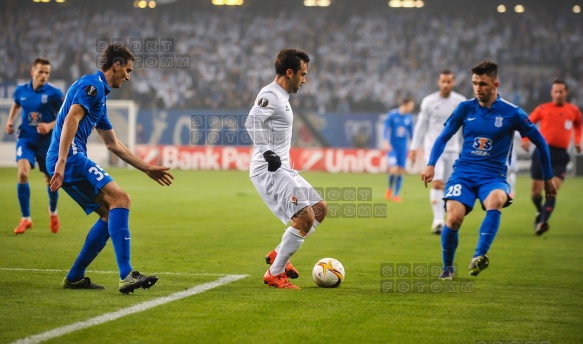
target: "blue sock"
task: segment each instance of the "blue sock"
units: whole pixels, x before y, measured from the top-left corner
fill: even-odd
[[[130,263],[130,242],[129,219],[129,209],[123,208],[115,208],[110,210],[109,214],[108,225],[109,233],[111,237],[118,266],[120,275],[120,279],[124,279],[133,269]]]
[[[86,269],[101,251],[105,246],[109,237],[108,224],[100,218],[92,227],[87,236],[84,244],[76,260],[68,274],[67,279],[72,282],[76,282],[82,279],[84,276]]]
[[[548,222],[555,207],[556,203],[556,198],[547,198],[545,201],[543,208],[542,206],[541,222],[544,223]]]
[[[22,217],[30,217],[30,189],[29,184],[28,182],[23,184],[17,183],[17,194],[20,205],[21,213],[22,213]]]
[[[49,197],[49,208],[51,212],[55,212],[57,209],[58,195],[58,191],[54,191],[56,192],[51,191],[49,186],[47,186],[47,190]]]
[[[395,175],[391,174],[389,174],[388,188],[392,190],[395,183]]]
[[[398,175],[396,179],[395,192],[395,194],[393,195],[397,196],[399,195],[403,180],[403,176],[402,175]]]
[[[456,250],[459,242],[458,238],[458,234],[459,230],[455,230],[450,229],[446,224],[442,230],[441,238],[442,248],[442,258],[444,266],[443,269],[450,269],[450,271],[453,271],[453,264]]]
[[[495,237],[500,225],[501,213],[499,210],[488,210],[484,219],[481,225],[479,233],[479,237],[475,252],[474,257],[485,255],[488,251]]]

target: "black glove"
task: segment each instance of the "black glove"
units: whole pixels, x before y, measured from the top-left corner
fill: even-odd
[[[268,164],[268,171],[271,172],[275,172],[280,166],[281,168],[281,161],[280,157],[270,150],[267,151],[263,153],[264,158]]]

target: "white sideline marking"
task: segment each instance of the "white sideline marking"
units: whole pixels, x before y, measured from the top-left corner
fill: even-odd
[[[148,272],[148,275],[173,275],[196,276],[227,276],[227,274],[205,273],[191,273],[169,272]],[[4,268],[0,267],[0,271],[25,271],[48,272],[62,272],[66,273],[70,270],[58,269],[48,269],[26,268]],[[86,273],[100,273],[107,274],[120,273],[117,271],[113,271],[91,270],[87,270]]]
[[[122,317],[136,313],[171,302],[197,294],[247,277],[249,275],[227,275],[212,282],[196,286],[184,291],[178,292],[170,295],[145,302],[113,312],[104,314],[87,320],[75,323],[17,340],[12,344],[26,344],[39,343],[68,334],[72,332],[111,321],[115,320]]]

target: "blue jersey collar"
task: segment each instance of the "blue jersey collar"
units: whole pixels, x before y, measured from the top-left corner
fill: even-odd
[[[37,92],[42,92],[46,90],[48,84],[48,80],[44,85],[40,87],[36,90],[35,90],[33,86],[33,83],[32,78],[31,80],[28,84],[28,86],[32,91]]]
[[[106,78],[103,72],[99,70],[94,74],[96,75],[100,78],[103,83],[106,95],[110,93],[111,89],[107,82]]]

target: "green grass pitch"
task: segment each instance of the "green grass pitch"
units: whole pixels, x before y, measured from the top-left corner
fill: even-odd
[[[386,267],[423,267],[441,263],[440,238],[430,233],[431,213],[428,201],[429,196],[418,176],[406,176],[401,204],[384,202],[385,175],[302,173],[311,184],[329,190],[336,188],[372,188],[372,198],[356,204],[387,204],[386,217],[329,217],[291,260],[302,274],[294,283],[303,288],[299,291],[270,289],[261,281],[266,268],[263,256],[278,244],[285,227],[270,213],[257,194],[246,172],[174,171],[176,179],[172,187],[161,187],[136,170],[109,169],[111,176],[131,195],[130,228],[132,235],[132,265],[144,274],[157,273],[161,279],[155,287],[124,296],[117,291],[118,273],[112,246],[108,244],[86,273],[93,281],[108,288],[103,291],[74,291],[61,289],[61,282],[73,262],[96,215],[86,215],[64,192],[60,192],[59,213],[62,225],[57,236],[48,229],[47,196],[42,176],[34,169],[31,174],[33,228],[19,237],[12,233],[20,217],[16,194],[16,169],[0,168],[0,193],[0,344],[11,342],[155,300],[216,280],[223,275],[249,275],[243,279],[118,319],[53,337],[48,343],[273,343],[461,343],[527,341],[561,343],[583,343],[583,228],[581,222],[583,179],[569,176],[560,192],[550,231],[539,238],[533,234],[532,222],[534,213],[529,194],[530,181],[526,176],[518,177],[516,203],[503,211],[501,227],[489,253],[490,267],[474,279],[466,271],[477,240],[478,228],[484,214],[478,205],[463,223],[455,262],[459,268],[456,281],[466,289],[429,291],[389,289],[389,285],[402,286],[436,282],[435,277],[389,275]],[[313,264],[322,257],[333,257],[343,262],[347,278],[338,290],[317,288],[310,277]],[[336,205],[355,203],[341,200]]]

